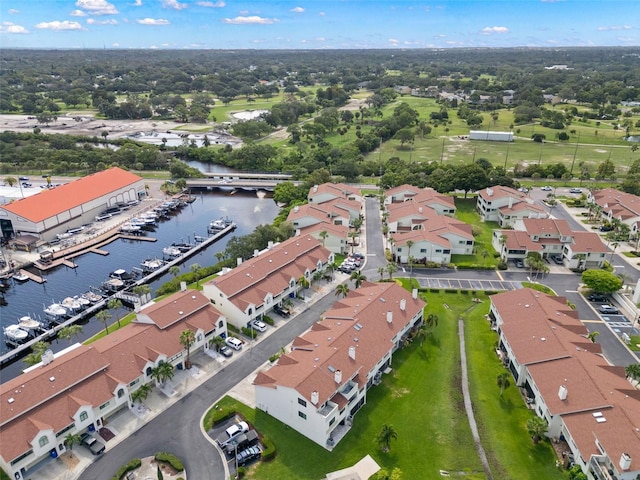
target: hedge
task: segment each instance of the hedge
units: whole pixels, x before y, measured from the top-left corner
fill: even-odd
[[[209,410],[206,415],[203,422],[205,430],[210,430],[214,425],[230,418],[235,415],[236,411],[234,407],[228,407],[222,408],[215,406]]]
[[[264,446],[264,450],[262,453],[261,460],[267,462],[273,460],[277,454],[275,446],[271,440],[266,436],[261,437],[261,442]]]
[[[134,458],[126,464],[120,467],[112,478],[112,480],[121,480],[124,475],[129,472],[141,467],[142,463],[141,459],[137,458]]]
[[[179,458],[172,454],[165,452],[157,452],[154,457],[156,461],[165,462],[170,464],[176,471],[180,472],[184,471],[184,466],[182,462]]]

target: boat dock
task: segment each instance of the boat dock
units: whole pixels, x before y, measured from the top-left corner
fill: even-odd
[[[200,242],[196,242],[192,248],[173,260],[164,264],[163,266],[141,278],[125,289],[114,293],[108,296],[84,310],[76,315],[53,327],[49,330],[22,344],[11,350],[0,357],[0,367],[18,358],[23,356],[28,352],[32,345],[39,341],[55,337],[60,329],[75,323],[83,319],[91,317],[100,310],[106,307],[111,298],[118,298],[130,304],[136,304],[140,297],[131,291],[137,286],[145,284],[168,272],[168,269],[185,261],[192,256],[234,230],[237,224],[233,223],[226,228],[207,238]],[[35,278],[41,279],[41,283],[46,280],[27,271],[23,271],[28,277],[36,282]],[[141,238],[135,235],[132,240],[138,240]]]
[[[22,269],[20,269],[19,273],[26,276],[31,280],[36,282],[37,283],[41,284],[45,282],[47,280],[42,277],[38,275],[32,273],[26,270]]]

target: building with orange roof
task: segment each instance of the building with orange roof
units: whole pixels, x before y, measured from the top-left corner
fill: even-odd
[[[160,301],[143,307],[132,323],[89,345],[77,344],[57,354],[45,353],[42,363],[28,369],[21,375],[0,385],[0,434],[3,440],[0,444],[0,467],[16,480],[29,479],[29,472],[43,460],[67,451],[63,440],[70,433],[98,430],[109,417],[125,408],[135,408],[131,395],[143,385],[153,381],[152,370],[162,362],[168,362],[175,366],[185,366],[186,352],[180,341],[180,334],[187,329],[193,332],[195,340],[189,351],[209,350],[209,341],[218,336],[226,336],[226,319],[214,308],[206,297],[196,290],[183,290]]]
[[[280,357],[276,365],[257,374],[254,382],[257,407],[278,419],[323,447],[331,449],[348,431],[356,413],[366,402],[368,389],[377,384],[383,372],[391,365],[393,353],[402,346],[403,338],[422,322],[425,302],[418,298],[416,289],[412,293],[394,283],[378,283],[364,282],[360,287],[335,303],[311,329],[294,340],[290,352]]]
[[[513,226],[515,220],[529,217],[538,218],[544,218],[548,216],[544,209],[534,203],[533,199],[524,193],[509,187],[497,185],[480,190],[478,194],[476,208],[480,215],[483,221],[494,221],[499,223],[501,227]],[[519,204],[524,204],[519,207],[515,207]]]
[[[334,254],[324,247],[320,241],[310,235],[296,236],[277,244],[271,244],[263,252],[255,251],[253,257],[245,261],[238,259],[238,266],[232,269],[223,270],[219,276],[203,285],[203,293],[210,299],[212,304],[237,328],[248,327],[252,321],[270,313],[276,305],[280,305],[290,297],[295,297],[302,288],[299,281],[302,276],[311,284],[315,272],[324,272],[326,266],[334,261]]]
[[[356,188],[343,183],[326,183],[311,187],[307,199],[309,203],[321,204],[334,199],[349,199],[361,203],[362,201],[362,197],[359,190]]]
[[[625,376],[625,368],[610,365],[603,356],[600,345],[588,339],[588,331],[579,319],[577,313],[568,306],[565,297],[554,297],[528,288],[492,295],[489,317],[499,335],[499,353],[515,380],[516,385],[526,394],[528,404],[548,425],[547,436],[565,440],[569,446],[574,461],[590,479],[609,480],[613,478],[631,480],[640,475],[640,392],[633,387]]]
[[[350,246],[349,227],[345,225],[339,225],[328,223],[321,223],[301,228],[295,232],[301,236],[308,235],[312,236],[321,242],[323,246],[333,253],[345,255],[349,253]]]
[[[516,221],[513,230],[494,230],[492,237],[492,245],[500,254],[501,258],[505,261],[525,259],[530,252],[536,252],[541,254],[543,258],[554,257],[561,259],[563,265],[574,269],[583,270],[587,268],[601,268],[604,263],[607,248],[595,232],[572,231],[568,222],[564,219],[544,218],[528,218]]]
[[[57,235],[91,222],[107,208],[133,201],[139,200],[145,193],[144,183],[142,178],[117,166],[50,189],[46,189],[35,195],[0,206],[0,225],[4,238],[10,238],[29,235],[37,238],[40,243],[54,239]]]
[[[640,221],[640,197],[635,195],[611,188],[605,188],[605,189],[590,191],[587,196],[587,202],[598,205],[600,209],[602,219],[610,223],[616,220],[626,224],[631,228],[631,233],[635,234],[639,231],[638,224]]]
[[[386,190],[384,202],[389,210],[389,205],[411,201],[418,205],[428,207],[434,210],[440,215],[454,215],[456,210],[454,197],[439,193],[435,189],[429,187],[422,189],[411,185],[406,184]]]

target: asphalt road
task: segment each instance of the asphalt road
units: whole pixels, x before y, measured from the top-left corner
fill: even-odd
[[[275,353],[309,328],[336,300],[330,293],[255,345],[250,353],[237,358],[214,376],[156,417],[131,436],[104,454],[81,475],[82,480],[110,479],[117,468],[135,458],[150,456],[159,451],[170,451],[183,460],[189,478],[200,480],[220,480],[224,478],[223,460],[215,448],[201,432],[200,421],[205,412],[221,397]],[[595,320],[585,323],[590,332],[597,329],[600,333],[597,339],[609,361],[617,365],[626,365],[639,361],[623,347],[616,335],[611,332],[589,304],[576,292],[579,281],[579,274],[548,274],[539,279],[575,304],[582,320]],[[363,274],[375,282],[379,277],[378,268],[386,265],[383,241],[381,234],[380,206],[377,198],[365,198],[367,254]],[[439,269],[413,269],[413,276],[499,280],[498,272]],[[517,281],[527,281],[528,272],[516,271],[499,272],[503,279]],[[560,216],[561,208],[557,208],[553,215]],[[638,278],[638,272],[634,271],[634,278]]]

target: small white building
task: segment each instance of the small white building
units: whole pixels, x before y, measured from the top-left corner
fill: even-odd
[[[470,130],[469,136],[469,140],[495,141],[506,142],[513,142],[513,132],[486,131]]]

